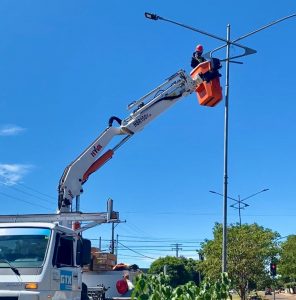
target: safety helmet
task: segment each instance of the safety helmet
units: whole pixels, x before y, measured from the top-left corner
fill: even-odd
[[[203,50],[203,46],[200,44],[196,46],[196,50],[197,52],[201,52],[202,54]]]

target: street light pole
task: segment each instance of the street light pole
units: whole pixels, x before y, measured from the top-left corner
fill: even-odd
[[[233,200],[235,203],[229,206],[231,207],[239,210],[239,223],[241,227],[241,210],[245,208],[246,207],[250,206],[249,204],[245,203],[246,200],[251,198],[261,193],[265,192],[269,190],[268,188],[264,189],[263,189],[249,196],[242,199],[241,198],[239,194],[238,197],[238,198],[229,197],[229,196],[226,198]],[[214,191],[208,191],[214,194],[216,194],[224,197],[224,194],[219,193]]]
[[[238,195],[238,199],[231,199],[235,201],[235,203],[229,206],[231,207],[238,210],[239,212],[239,224],[241,227],[241,210],[244,209],[244,208],[249,206],[250,205],[244,202],[245,199],[241,199],[240,195]]]
[[[230,25],[227,26],[227,38],[225,39],[220,37],[193,27],[176,22],[162,17],[152,13],[145,12],[145,17],[149,19],[154,21],[159,20],[166,21],[185,28],[227,43],[211,51],[210,56],[214,52],[223,48],[226,47],[226,56],[225,60],[220,61],[226,61],[226,76],[225,99],[225,112],[224,135],[224,178],[223,195],[224,199],[223,216],[223,239],[222,262],[222,271],[225,272],[227,271],[227,205],[228,167],[228,124],[229,92],[229,62],[236,62],[230,60],[232,59],[249,55],[256,53],[256,50],[250,48],[237,43],[237,41],[241,40],[252,35],[270,27],[292,17],[296,17],[296,13],[289,15],[265,25],[232,41],[230,39]],[[244,49],[244,53],[236,56],[230,57],[230,44],[238,47]]]
[[[238,195],[238,203],[239,217],[239,223],[241,227],[241,209],[243,209],[241,206],[241,202],[240,195]]]
[[[229,112],[228,114],[229,106],[229,67],[230,45],[230,26],[228,23],[227,28],[227,35],[226,58],[226,71],[225,94],[225,110],[224,133],[224,176],[223,195],[224,199],[223,204],[223,237],[222,258],[222,272],[227,272],[227,204],[228,192],[227,194],[228,188],[228,118]]]

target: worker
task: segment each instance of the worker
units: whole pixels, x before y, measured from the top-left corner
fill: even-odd
[[[130,280],[129,278],[129,274],[127,272],[125,275],[124,273],[124,278],[127,283],[128,287],[128,289],[130,292],[133,288],[134,290],[134,285],[133,284]]]
[[[211,68],[209,71],[202,73],[199,74],[204,81],[209,82],[215,78],[217,77],[221,77],[221,75],[218,71],[222,66],[220,60],[216,58],[212,58],[209,60],[211,64]],[[203,52],[203,46],[200,44],[199,43],[196,47],[196,51],[193,53],[191,62],[191,66],[192,68],[196,68],[199,64],[208,61],[202,56]]]
[[[193,53],[191,61],[191,67],[193,68],[197,67],[200,63],[204,62],[207,60],[202,56],[203,52],[203,46],[200,44],[199,43],[196,47],[196,51]]]
[[[122,279],[117,281],[116,283],[116,287],[118,292],[120,295],[124,295],[126,297],[131,295],[133,291],[134,287],[133,283],[131,282],[129,278],[129,274],[125,272]]]

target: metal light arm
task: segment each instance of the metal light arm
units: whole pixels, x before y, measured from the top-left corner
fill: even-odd
[[[296,17],[296,13],[295,13],[288,16],[283,17],[259,28],[242,36],[231,41],[232,44],[236,43],[238,41],[248,37],[261,31],[270,27],[287,19],[294,17]],[[216,48],[210,52],[205,54],[205,56],[210,55],[211,58],[212,56],[212,54],[217,51],[227,46],[227,42],[226,44]],[[250,53],[246,51],[244,54],[236,56],[230,57],[229,60],[236,58],[242,57],[248,55],[253,54],[255,53]],[[222,60],[220,61],[226,61],[226,59]],[[256,51],[255,52],[256,54]]]
[[[245,50],[244,54],[238,56],[232,57],[230,59],[243,56],[254,54],[258,51],[255,50],[237,43],[234,41],[227,41],[227,39],[218,36],[199,29],[183,24],[164,18],[155,14],[145,12],[145,17],[152,20],[162,20],[188,29],[199,33],[213,38],[233,45],[243,49]],[[227,45],[225,45],[213,50],[211,53],[226,46]],[[224,61],[226,60],[221,60]]]
[[[266,189],[264,189],[247,197],[242,199],[241,201],[243,201],[253,197],[261,193],[270,190],[268,188]]]

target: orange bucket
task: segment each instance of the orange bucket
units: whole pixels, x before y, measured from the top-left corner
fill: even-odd
[[[200,105],[213,107],[214,106],[218,104],[222,99],[223,98],[222,93],[222,89],[220,85],[220,81],[218,76],[209,82],[204,81],[199,85],[196,88],[196,92],[198,100]],[[198,74],[202,73],[203,74],[211,70],[211,61],[207,61],[200,64],[195,68],[192,70],[190,74],[193,80]]]

